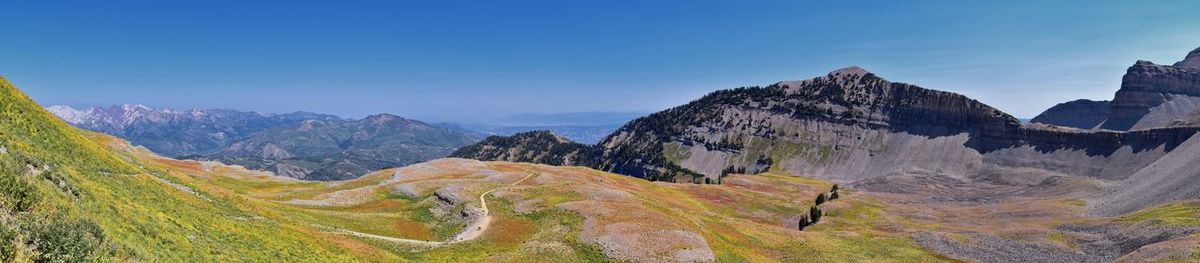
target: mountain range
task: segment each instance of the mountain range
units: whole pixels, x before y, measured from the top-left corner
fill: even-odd
[[[220,109],[179,111],[167,109],[156,109],[140,105],[124,105],[104,108],[75,109],[67,106],[51,106],[46,108],[64,120],[78,127],[122,137],[161,154],[199,160],[217,160],[230,164],[242,165],[252,169],[268,170],[284,176],[314,180],[342,180],[357,177],[374,170],[405,165],[443,157],[459,147],[475,142],[480,136],[476,134],[436,127],[422,122],[387,114],[372,115],[358,120],[343,119],[332,115],[301,112],[282,114],[270,114]]]

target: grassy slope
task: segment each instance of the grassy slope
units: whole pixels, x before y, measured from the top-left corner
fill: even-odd
[[[106,241],[102,253],[112,257],[142,259],[148,261],[198,261],[263,260],[305,261],[345,261],[357,257],[346,249],[330,244],[323,235],[288,222],[255,204],[235,195],[217,192],[204,192],[193,194],[174,188],[161,180],[175,180],[170,169],[125,160],[99,143],[113,138],[79,131],[58,120],[20,92],[5,79],[0,78],[0,130],[0,146],[5,147],[7,154],[0,155],[0,161],[15,169],[5,169],[3,176],[16,176],[36,186],[42,199],[30,212],[17,213],[6,207],[6,212],[16,218],[34,218],[52,215],[91,219],[101,227]],[[38,167],[49,167],[50,178],[62,178],[53,183],[38,176],[26,175],[23,163]],[[32,257],[36,253],[26,253],[20,257]],[[258,220],[242,220],[246,218],[262,218]]]

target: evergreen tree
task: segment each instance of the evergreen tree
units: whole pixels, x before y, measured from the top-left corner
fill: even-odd
[[[810,224],[809,219],[810,218],[806,215],[801,215],[801,216],[798,223],[798,230],[802,231]]]
[[[819,193],[815,200],[815,205],[820,205],[826,201],[826,198],[825,193]]]
[[[811,219],[811,224],[815,224],[820,221],[819,220],[823,213],[822,212],[817,206],[812,206],[810,209],[809,216]]]

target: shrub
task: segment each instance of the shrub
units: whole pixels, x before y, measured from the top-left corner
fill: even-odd
[[[835,191],[831,191],[829,195],[830,195],[829,200],[834,200],[840,198],[838,191],[834,190]]]
[[[18,173],[10,173],[6,171],[0,175],[0,208],[7,209],[12,211],[21,212],[26,211],[32,207],[39,199],[35,188],[28,181],[23,179]]]
[[[16,244],[17,234],[16,230],[11,228],[6,223],[0,223],[0,262],[12,262],[17,250]]]
[[[27,232],[29,236],[28,244],[39,252],[33,259],[37,262],[74,262],[89,261],[96,258],[104,240],[104,235],[100,227],[92,221],[84,219],[66,219],[60,216],[55,216],[47,222],[29,222]]]
[[[798,230],[802,231],[810,224],[809,219],[807,215],[801,215],[801,218],[799,219],[798,226]]]
[[[815,205],[819,205],[825,202],[826,200],[826,198],[825,193],[819,193],[815,200]]]

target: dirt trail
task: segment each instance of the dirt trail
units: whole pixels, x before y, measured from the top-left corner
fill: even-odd
[[[481,236],[488,228],[492,218],[485,197],[493,192],[502,188],[515,186],[537,174],[531,172],[525,177],[507,186],[497,187],[484,192],[479,197],[481,207],[483,215],[465,226],[463,230],[451,238],[447,241],[429,241],[399,238],[364,233],[341,229],[332,232],[361,237],[373,238],[393,242],[414,245],[435,247],[440,246],[473,240]]]

